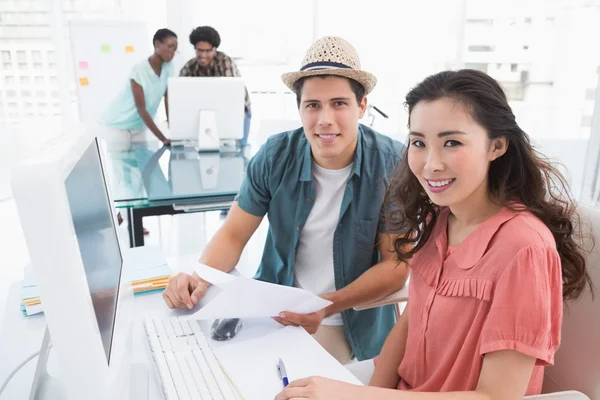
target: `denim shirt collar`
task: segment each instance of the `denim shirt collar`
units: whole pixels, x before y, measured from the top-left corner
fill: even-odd
[[[298,149],[299,151],[303,151],[301,172],[299,180],[301,182],[308,181],[312,181],[312,160],[311,147],[307,139],[305,137],[299,142]],[[355,153],[355,157],[352,170],[352,174],[360,177],[363,150],[362,147],[362,125],[359,124],[357,138],[357,144]]]

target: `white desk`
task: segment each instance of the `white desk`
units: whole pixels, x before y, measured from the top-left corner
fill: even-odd
[[[0,382],[2,382],[15,367],[29,355],[40,349],[45,327],[44,315],[24,317],[19,309],[21,282],[17,281],[12,284],[8,295],[4,317],[4,321],[0,322]],[[154,317],[159,318],[182,315],[194,312],[196,310],[170,310],[164,302],[160,292],[135,296],[134,306],[136,317],[135,321],[133,361],[143,363],[149,367],[149,387],[150,399],[155,400],[163,398],[158,377],[146,339],[144,329],[141,322],[143,317]],[[234,338],[225,342],[220,342],[209,339],[213,348],[227,345],[262,336],[281,328],[279,324],[267,317],[266,319],[244,321],[244,326]],[[35,357],[13,377],[0,399],[27,399],[29,392],[37,361]],[[173,270],[179,270],[178,262],[198,259],[195,255],[189,257],[169,259],[169,264]],[[200,302],[200,306],[210,300],[219,290],[215,288],[210,288],[206,298]],[[210,338],[209,331],[211,320],[201,323],[202,331]],[[50,374],[56,370],[56,361],[52,356],[52,350],[49,365]]]

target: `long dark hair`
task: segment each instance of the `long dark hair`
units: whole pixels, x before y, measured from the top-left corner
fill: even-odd
[[[469,111],[476,122],[486,129],[491,140],[505,136],[509,147],[504,155],[491,162],[488,173],[488,192],[491,199],[502,206],[510,208],[512,202],[519,203],[543,222],[553,234],[562,265],[563,287],[563,298],[568,299],[579,297],[587,285],[592,289],[591,279],[587,271],[583,249],[575,242],[576,229],[581,229],[573,200],[570,195],[565,179],[549,160],[534,149],[527,134],[519,127],[502,88],[494,79],[479,71],[466,69],[457,71],[446,71],[431,75],[408,92],[405,104],[408,108],[410,125],[410,113],[419,102],[448,98],[452,99]],[[437,219],[439,207],[432,203],[425,191],[408,166],[407,156],[409,144],[403,159],[392,179],[387,199],[389,211],[386,220],[389,228],[407,233],[400,236],[394,244],[398,259],[406,262],[423,247],[429,238]]]

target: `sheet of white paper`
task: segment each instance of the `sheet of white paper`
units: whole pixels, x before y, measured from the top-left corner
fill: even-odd
[[[170,269],[160,247],[158,246],[145,246],[141,247],[131,248],[123,252],[123,265],[127,267],[124,270],[124,279],[134,282],[140,280],[149,279],[170,274]]]
[[[278,374],[277,362],[280,357],[284,362],[290,382],[302,378],[313,376],[321,376],[358,385],[363,385],[356,377],[329,354],[302,328],[288,326],[264,337],[222,347],[214,350],[215,354],[231,379],[240,391],[245,400],[259,400],[272,399],[284,388]]]
[[[199,277],[214,285],[218,287],[222,287],[226,284],[235,281],[237,277],[221,271],[215,268],[213,268],[201,263],[194,263],[194,269]]]
[[[302,289],[273,284],[244,277],[238,277],[225,284],[221,284],[222,291],[212,300],[198,311],[189,317],[195,319],[244,318],[273,317],[285,311],[303,314],[309,314],[324,308],[333,303]]]

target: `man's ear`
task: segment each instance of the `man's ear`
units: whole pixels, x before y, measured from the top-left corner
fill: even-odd
[[[359,105],[360,112],[359,113],[359,119],[363,118],[365,111],[366,113],[367,105],[367,98],[368,97],[364,96]]]

